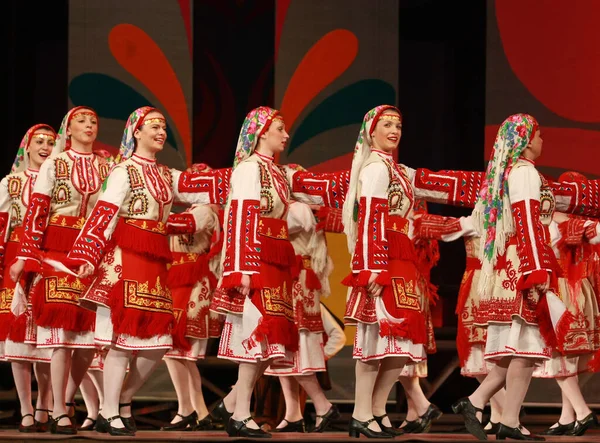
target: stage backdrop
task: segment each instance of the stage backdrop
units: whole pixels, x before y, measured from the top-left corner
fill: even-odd
[[[583,0],[567,4],[558,0],[545,0],[541,2],[525,2],[514,0],[490,1],[488,3],[487,47],[486,142],[485,147],[486,159],[489,155],[498,127],[508,115],[519,112],[528,112],[539,120],[543,141],[543,153],[537,163],[542,171],[556,177],[566,170],[580,171],[591,178],[600,177],[600,163],[596,160],[600,146],[600,47],[597,18],[600,14],[600,3],[593,0]],[[559,406],[561,401],[560,389],[554,381],[539,379],[533,381],[526,398],[526,403],[544,406]],[[600,403],[600,386],[595,377],[591,380],[587,379],[583,392],[591,407]]]
[[[297,163],[316,171],[332,171],[350,168],[353,150],[363,117],[368,110],[382,103],[396,104],[399,60],[398,7],[397,2],[372,2],[367,5],[361,0],[297,1],[281,0],[276,2],[275,39],[275,105],[283,114],[290,137],[287,149],[280,159],[281,163]],[[335,267],[331,280],[332,294],[325,302],[339,318],[343,318],[347,289],[339,283],[348,274],[350,261],[345,236],[341,234],[328,235],[328,243]],[[346,327],[347,344],[352,344],[354,328]]]
[[[118,149],[126,121],[130,113],[140,106],[149,105],[159,108],[164,112],[168,124],[166,149],[160,154],[160,161],[172,167],[185,168],[192,158],[192,133],[191,129],[192,101],[192,0],[166,1],[131,0],[126,2],[118,0],[71,0],[69,4],[69,106],[86,105],[96,109],[100,118],[100,124],[97,148],[105,148],[114,153]]]

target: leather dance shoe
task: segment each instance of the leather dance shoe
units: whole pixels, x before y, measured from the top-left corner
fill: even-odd
[[[507,426],[500,423],[498,429],[496,436],[496,440],[504,440],[508,438],[516,440],[535,441],[545,441],[545,438],[541,436],[533,434],[528,434],[530,435],[523,434],[520,427],[512,428]]]
[[[73,435],[77,434],[77,430],[73,426],[71,423],[68,425],[58,425],[58,422],[63,418],[70,418],[68,414],[62,414],[54,419],[50,427],[50,431],[52,434],[67,435]]]
[[[112,422],[120,418],[125,427],[125,423],[123,421],[123,417],[117,415],[106,419],[107,425],[107,432],[112,436],[135,436],[135,431],[130,430],[126,427],[121,428],[117,428],[112,426]]]
[[[474,406],[468,398],[469,397],[464,397],[452,405],[452,408],[455,413],[463,415],[467,431],[480,440],[487,440],[487,435],[481,423],[476,416],[477,412],[481,412],[483,415],[483,410]]]
[[[125,428],[134,433],[137,432],[137,427],[134,419],[133,416],[127,417],[120,416],[121,420],[125,427]],[[121,408],[127,407],[131,407],[131,402],[127,403],[120,403],[119,406],[119,413]]]
[[[222,423],[224,428],[227,428],[230,419],[233,413],[228,411],[225,406],[223,399],[213,410],[211,414],[214,418]]]
[[[382,431],[375,431],[368,428],[369,424],[376,420],[375,418],[371,418],[371,419],[364,422],[359,421],[352,417],[349,427],[349,436],[353,438],[359,438],[361,434],[369,438],[373,438],[384,439],[393,438],[394,436],[386,432]]]
[[[305,423],[303,419],[297,421],[291,422],[284,418],[283,420],[287,422],[286,426],[282,428],[276,428],[271,430],[271,432],[278,433],[292,433],[290,432],[299,433],[306,433],[305,427]]]
[[[565,425],[564,425],[559,422],[558,421],[557,426],[548,428],[539,434],[543,435],[552,435],[556,436],[567,435],[567,433],[572,431],[574,429],[576,422],[574,421],[570,423]]]
[[[266,432],[261,429],[248,428],[245,424],[254,419],[251,416],[243,420],[239,421],[232,418],[230,418],[227,428],[227,434],[231,437],[261,438],[272,438],[271,434]]]
[[[34,419],[35,420],[36,428],[37,426],[36,432],[40,433],[44,433],[49,431],[52,421],[51,412],[53,411],[46,409],[36,409],[34,413],[34,417],[36,415],[38,411],[45,412],[47,413],[47,420],[44,422],[39,421]]]
[[[22,416],[21,421],[18,428],[18,431],[22,433],[33,433],[37,432],[37,427],[34,416],[33,414],[26,414]],[[22,420],[27,417],[32,417],[33,423],[30,425],[26,425],[26,426],[22,424]]]
[[[394,426],[387,426],[383,424],[383,419],[389,415],[385,414],[381,416],[374,416],[375,420],[378,424],[383,432],[385,432],[393,436],[397,436],[405,434],[403,430],[398,428],[396,428],[392,427]]]
[[[83,421],[89,420],[91,422],[89,425],[78,428],[78,431],[91,431],[95,430],[95,428],[97,421],[89,417],[85,417],[87,418]]]
[[[212,418],[210,414],[210,413],[202,419],[199,419],[196,424],[193,430],[196,431],[203,431],[212,430],[214,427]]]
[[[592,412],[582,420],[577,420],[575,424],[573,430],[564,435],[580,436],[584,435],[587,430],[591,428],[594,428],[598,426],[598,419],[595,413]]]
[[[317,415],[317,418],[321,418],[320,424],[313,429],[312,432],[317,433],[322,433],[328,428],[332,421],[337,419],[340,417],[340,413],[336,405],[332,405],[328,411],[328,412],[323,415]]]
[[[187,416],[178,413],[177,416],[181,417],[181,420],[178,422],[169,424],[160,428],[161,431],[190,431],[195,429],[198,419],[196,411],[194,411]]]

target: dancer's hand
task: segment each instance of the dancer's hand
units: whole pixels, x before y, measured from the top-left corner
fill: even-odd
[[[375,283],[376,278],[377,280],[378,274],[376,273],[371,273],[367,287],[367,292],[373,297],[379,296],[383,288],[382,286],[377,283]]]
[[[216,214],[219,215],[220,210],[220,206],[216,204],[209,204],[210,209]]]
[[[548,291],[550,284],[550,276],[548,273],[547,277],[546,282],[539,284],[535,285],[536,290],[541,293],[544,293]]]
[[[250,276],[246,274],[243,274],[241,280],[241,284],[238,288],[237,286],[237,291],[241,294],[247,297],[250,293]]]
[[[82,279],[86,278],[90,276],[94,273],[94,269],[91,265],[86,263],[87,264],[83,264],[79,267],[78,274],[78,278]]]
[[[25,266],[25,261],[21,259],[18,259],[10,268],[9,273],[11,280],[16,283],[20,277],[22,273]]]

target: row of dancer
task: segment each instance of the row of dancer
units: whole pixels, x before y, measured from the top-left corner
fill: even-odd
[[[211,310],[226,315],[218,356],[239,362],[238,382],[216,411],[227,420],[227,432],[233,436],[267,436],[250,417],[250,399],[256,378],[266,370],[277,371],[293,365],[301,340],[295,320],[291,290],[298,265],[289,238],[288,216],[293,198],[314,205],[343,207],[343,223],[353,257],[352,272],[344,282],[351,287],[346,313],[347,321],[358,323],[354,349],[357,379],[356,402],[349,434],[389,439],[395,432],[384,413],[388,395],[408,361],[417,364],[426,360],[428,291],[417,270],[412,238],[415,226],[412,210],[416,196],[435,202],[470,205],[476,198],[481,215],[473,231],[497,234],[498,197],[486,201],[488,194],[473,192],[482,182],[508,200],[506,178],[498,189],[499,176],[508,177],[506,157],[516,164],[522,153],[541,150],[538,127],[530,116],[517,115],[506,121],[498,135],[496,168],[484,178],[480,173],[415,171],[395,163],[391,155],[400,141],[402,122],[399,109],[382,105],[367,113],[357,141],[352,170],[331,174],[316,174],[275,165],[272,158],[284,149],[288,138],[281,114],[269,108],[258,108],[248,114],[240,134],[233,170],[184,173],[156,165],[155,154],[162,149],[166,137],[164,116],[153,108],[142,108],[133,113],[127,124],[119,157],[96,204],[104,163],[90,151],[97,129],[97,115],[87,108],[71,110],[57,136],[74,141],[75,121],[82,127],[77,135],[88,143],[57,154],[46,171],[43,167],[28,206],[17,262],[10,269],[11,279],[18,281],[24,269],[37,273],[30,292],[40,342],[53,349],[51,368],[56,432],[70,432],[65,402],[70,397],[69,385],[79,385],[97,342],[108,347],[103,414],[109,418],[100,427],[114,434],[132,435],[130,400],[172,344],[173,311],[170,291],[166,285],[166,265],[172,257],[166,239],[170,206],[175,199],[187,204],[225,204],[225,236],[222,254],[222,276],[211,302]],[[518,267],[522,277],[515,298],[534,287],[543,294],[547,285],[539,277],[544,271],[537,256],[520,244],[519,258],[533,268]],[[500,327],[487,329],[487,341],[495,335],[496,346],[503,351],[487,359],[521,363],[528,358],[509,352],[508,332],[520,326],[501,322]],[[594,213],[598,206],[581,201],[580,184],[565,185],[554,184],[567,210]],[[486,258],[493,259],[502,242],[517,238],[506,221]],[[538,236],[545,232],[527,204],[518,213]],[[498,435],[519,431],[505,412]],[[469,188],[465,193],[438,184],[446,177]],[[73,268],[80,262],[77,275],[46,266],[58,261]],[[327,424],[338,413],[332,405],[320,418]],[[456,405],[457,411],[472,411],[472,403],[463,401]],[[178,222],[181,229],[193,229],[192,218]],[[79,305],[96,308],[95,319]],[[74,347],[79,354],[69,372]],[[485,283],[494,282],[488,268]],[[69,206],[74,193],[81,201]],[[432,408],[426,409],[430,417],[438,413]],[[131,370],[123,386],[128,364]]]

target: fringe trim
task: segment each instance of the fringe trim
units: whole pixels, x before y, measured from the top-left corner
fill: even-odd
[[[45,282],[43,278],[36,286],[33,292],[33,313],[36,324],[39,326],[51,328],[60,328],[67,331],[78,332],[84,332],[93,331],[95,326],[95,313],[87,310],[77,305],[70,303],[47,303],[45,300]]]
[[[552,324],[549,312],[549,308],[545,294],[543,294],[538,302],[536,309],[536,316],[538,323],[540,333],[546,344],[546,345],[555,349],[557,348],[557,338],[556,333]]]
[[[397,322],[386,319],[379,320],[379,333],[380,337],[398,337],[411,340],[415,344],[425,344],[427,341],[427,336],[424,316],[420,313],[406,311],[405,316]]]
[[[185,351],[189,351],[191,348],[191,344],[186,337],[187,325],[187,316],[184,310],[180,316],[179,320],[175,322],[172,335],[173,341],[173,347]]]
[[[48,225],[42,242],[41,249],[47,251],[55,251],[67,253],[70,252],[80,232],[80,229],[69,228],[53,225]]]
[[[123,219],[120,219],[111,239],[111,243],[117,245],[121,248],[142,255],[148,256],[156,260],[169,263],[173,261],[172,254],[170,250],[168,238],[166,235],[145,230],[134,227],[125,223]]]
[[[558,343],[558,350],[563,353],[565,353],[564,345],[568,334],[571,330],[571,326],[574,324],[576,320],[573,314],[567,310],[566,310],[560,319],[555,329]]]
[[[407,235],[396,231],[387,230],[388,250],[388,255],[390,259],[395,259],[412,261],[413,263],[417,263],[417,256],[414,245]]]
[[[124,303],[124,284],[123,280],[119,280],[113,287],[109,295],[109,300],[111,312],[111,317],[115,334],[124,334],[143,339],[151,338],[155,336],[167,335],[171,334],[174,321],[174,317],[172,313],[153,312],[132,308],[125,308]]]
[[[223,277],[220,286],[220,287],[228,289],[236,288],[241,286],[242,275],[248,275],[241,272],[235,272]],[[256,273],[254,274],[250,274],[250,289],[260,289],[264,287],[260,274]]]
[[[0,315],[0,341],[5,341],[9,334],[13,326],[15,320],[15,316],[9,312],[4,314]]]
[[[299,335],[298,330],[295,324],[283,318],[262,316],[257,326],[248,339],[243,342],[245,346],[249,349],[256,347],[260,342],[264,342],[268,344],[280,344],[285,346],[286,351],[297,352],[299,343]]]
[[[297,270],[291,274],[296,277],[298,274],[298,269],[296,261],[296,254],[290,241],[286,239],[277,239],[259,234],[259,236],[261,243],[261,249],[260,253],[261,261],[281,267],[288,267]]]
[[[12,341],[20,343],[23,343],[25,340],[27,328],[27,314],[23,314],[15,318],[10,329],[8,333],[8,338]]]

